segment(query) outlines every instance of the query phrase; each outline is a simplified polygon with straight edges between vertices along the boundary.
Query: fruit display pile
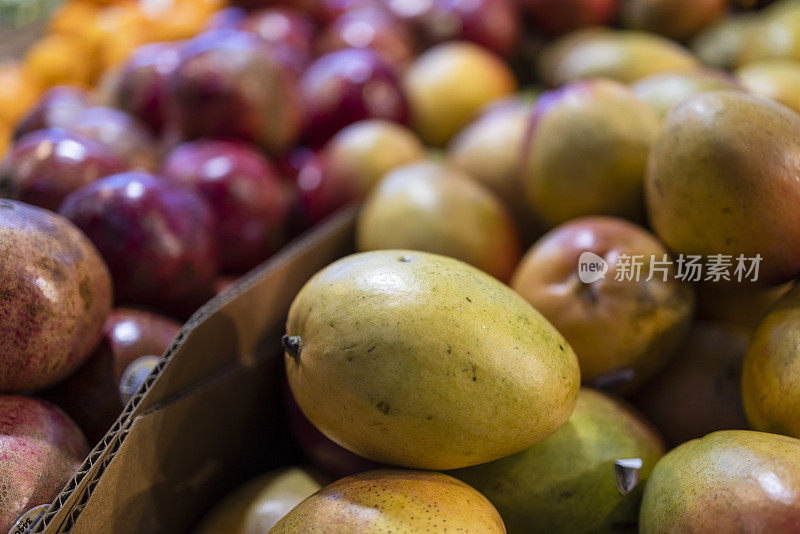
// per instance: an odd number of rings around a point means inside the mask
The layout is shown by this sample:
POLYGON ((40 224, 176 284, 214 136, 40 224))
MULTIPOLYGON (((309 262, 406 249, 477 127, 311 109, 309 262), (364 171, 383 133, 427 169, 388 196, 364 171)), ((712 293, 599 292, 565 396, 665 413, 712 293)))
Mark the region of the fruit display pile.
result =
POLYGON ((349 205, 359 204, 353 253, 314 275, 293 300, 283 338, 286 418, 303 461, 259 475, 211 508, 196 533, 512 532, 800 533, 800 286, 800 89, 800 3, 715 0, 71 0, 55 11, 47 33, 18 61, 0 67, 0 533, 7 532, 28 509, 51 502, 121 412, 136 378, 163 355, 193 312, 302 234, 349 205))

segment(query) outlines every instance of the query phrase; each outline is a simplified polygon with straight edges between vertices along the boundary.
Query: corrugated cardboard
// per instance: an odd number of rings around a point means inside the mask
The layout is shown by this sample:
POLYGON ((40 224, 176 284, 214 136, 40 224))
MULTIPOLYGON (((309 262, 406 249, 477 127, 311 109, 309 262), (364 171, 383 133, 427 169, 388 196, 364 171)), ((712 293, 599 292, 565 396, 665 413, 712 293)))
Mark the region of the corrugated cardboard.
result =
POLYGON ((236 485, 269 468, 290 462, 295 455, 284 419, 281 378, 282 354, 279 341, 284 329, 286 313, 295 294, 316 271, 353 250, 352 238, 355 213, 353 206, 301 238, 198 311, 183 328, 178 338, 101 443, 94 449, 77 474, 30 532, 52 534, 69 532, 73 534, 181 533, 189 531, 215 502, 236 485))

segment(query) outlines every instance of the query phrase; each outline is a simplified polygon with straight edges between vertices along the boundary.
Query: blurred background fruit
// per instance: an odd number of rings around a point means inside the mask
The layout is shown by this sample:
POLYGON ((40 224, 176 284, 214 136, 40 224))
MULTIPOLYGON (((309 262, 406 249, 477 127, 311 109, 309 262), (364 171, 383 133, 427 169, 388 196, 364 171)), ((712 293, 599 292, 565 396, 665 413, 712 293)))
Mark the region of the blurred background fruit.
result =
POLYGON ((20 201, 53 211, 57 210, 66 196, 81 187, 101 177, 126 170, 127 163, 105 146, 82 135, 55 128, 35 130, 15 142, 0 163, 0 196, 20 201))
POLYGON ((167 82, 167 105, 182 139, 191 139, 204 136, 232 137, 255 143, 274 153, 282 153, 297 139, 303 124, 297 85, 294 74, 280 63, 273 50, 254 34, 233 30, 217 30, 194 38, 183 47, 180 62, 167 82))
POLYGON ((194 533, 199 534, 215 534, 221 532, 229 532, 233 534, 253 534, 266 533, 285 515, 297 505, 322 487, 321 483, 327 482, 323 477, 302 467, 285 467, 260 475, 229 494, 208 513, 194 533))
POLYGON ((492 101, 509 95, 516 90, 517 84, 513 74, 501 58, 474 44, 466 42, 454 42, 435 46, 418 57, 404 74, 404 88, 410 104, 412 125, 423 140, 430 144, 439 146, 444 145, 462 128, 469 123, 483 106, 492 101))
POLYGON ((180 145, 167 155, 160 173, 165 180, 195 191, 206 199, 216 217, 216 236, 221 273, 240 274, 247 272, 277 251, 286 241, 287 221, 293 196, 277 177, 277 168, 254 147, 242 142, 214 140, 199 140, 180 145))
POLYGON ((44 92, 40 98, 28 110, 24 115, 20 117, 14 128, 14 137, 18 138, 33 131, 46 128, 63 128, 72 123, 79 114, 86 108, 90 106, 90 94, 84 89, 66 85, 53 87, 44 92))
POLYGON ((749 428, 742 406, 741 379, 742 363, 750 337, 748 330, 742 327, 719 322, 709 322, 697 321, 666 368, 637 392, 632 401, 661 432, 671 447, 719 430, 741 430, 749 428))
POLYGON ((69 194, 58 211, 70 220, 90 238, 109 266, 115 286, 116 303, 145 305, 184 319, 212 295, 214 278, 217 273, 219 259, 214 231, 216 220, 212 210, 200 194, 173 184, 148 173, 132 172, 109 175, 69 194))
POLYGON ((763 96, 787 106, 796 112, 800 112, 800 65, 797 61, 785 59, 774 59, 751 63, 742 67, 736 71, 736 75, 741 84, 752 93, 763 96))
POLYGON ((408 123, 409 113, 408 102, 401 86, 397 71, 375 51, 368 48, 347 48, 325 54, 309 66, 300 81, 300 90, 306 117, 305 137, 311 146, 321 146, 342 128, 354 122, 366 119, 384 119, 403 124, 408 123))
POLYGON ((654 32, 681 41, 688 39, 715 22, 724 15, 729 6, 729 0, 622 0, 620 15, 624 26, 634 29, 654 32))
POLYGON ((119 69, 109 82, 105 91, 108 104, 127 112, 143 121, 156 133, 162 131, 168 120, 167 101, 167 81, 180 63, 180 45, 172 43, 153 43, 139 47, 119 69))
POLYGON ((653 107, 662 119, 666 116, 670 110, 687 98, 700 92, 719 90, 743 90, 742 84, 734 77, 726 73, 703 69, 693 71, 679 72, 666 72, 654 74, 638 81, 631 86, 637 96, 653 107))
POLYGON ((569 34, 549 44, 543 51, 539 60, 539 71, 543 80, 551 86, 558 86, 580 79, 606 77, 625 83, 632 83, 655 73, 667 71, 684 71, 696 69, 699 63, 687 50, 669 39, 649 33, 630 30, 617 30, 593 28, 569 34))
POLYGON ((346 12, 336 18, 319 36, 316 45, 320 54, 325 54, 345 48, 368 48, 377 52, 385 61, 401 70, 412 60, 415 53, 416 42, 408 24, 380 4, 363 6, 346 12))
POLYGON ((521 165, 520 156, 523 152, 535 95, 520 94, 498 104, 491 104, 482 110, 475 120, 461 130, 448 144, 446 161, 451 167, 462 172, 481 183, 501 200, 509 208, 526 243, 530 243, 541 234, 541 230, 525 201, 520 177, 521 165))
POLYGON ((363 198, 380 180, 384 175, 397 167, 423 159, 425 155, 425 148, 416 135, 406 127, 383 119, 370 119, 354 123, 340 130, 324 147, 318 154, 308 154, 298 170, 297 179, 302 215, 308 224, 314 224, 350 202, 363 198))
POLYGON ((536 27, 549 34, 560 34, 581 28, 606 24, 612 20, 615 14, 619 0, 520 0, 523 9, 536 27))
POLYGON ((644 219, 643 184, 648 155, 659 128, 658 117, 650 106, 638 99, 628 87, 610 80, 593 80, 574 83, 544 94, 537 100, 527 128, 521 159, 520 176, 528 209, 549 228, 579 216, 602 214, 626 217, 636 222, 644 219))
POLYGON ((356 248, 360 251, 388 249, 410 249, 450 256, 472 264, 502 281, 508 281, 521 255, 521 247, 516 227, 506 208, 487 190, 468 176, 437 163, 421 162, 400 167, 388 173, 366 199, 358 218, 356 234, 356 248))

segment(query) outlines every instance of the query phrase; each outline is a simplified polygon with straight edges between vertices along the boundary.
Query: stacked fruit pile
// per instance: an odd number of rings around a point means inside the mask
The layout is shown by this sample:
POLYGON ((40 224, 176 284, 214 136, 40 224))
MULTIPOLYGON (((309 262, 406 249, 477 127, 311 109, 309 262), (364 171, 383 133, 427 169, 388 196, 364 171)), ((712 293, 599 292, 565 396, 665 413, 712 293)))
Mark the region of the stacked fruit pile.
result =
POLYGON ((724 0, 316 0, 244 2, 212 13, 215 2, 141 1, 106 8, 71 1, 55 20, 54 29, 96 20, 81 13, 175 13, 137 22, 137 31, 74 32, 93 45, 51 65, 45 40, 29 54, 42 86, 52 86, 13 124, 13 141, 0 167, 0 421, 0 533, 27 509, 51 500, 87 453, 121 411, 120 382, 165 351, 185 317, 300 233, 352 202, 362 202, 356 233, 357 254, 337 261, 313 277, 296 297, 289 314, 284 341, 289 418, 295 438, 313 468, 292 467, 262 475, 220 504, 199 528, 204 532, 614 532, 800 532, 800 289, 792 289, 800 263, 800 2, 785 0, 753 12, 724 0))

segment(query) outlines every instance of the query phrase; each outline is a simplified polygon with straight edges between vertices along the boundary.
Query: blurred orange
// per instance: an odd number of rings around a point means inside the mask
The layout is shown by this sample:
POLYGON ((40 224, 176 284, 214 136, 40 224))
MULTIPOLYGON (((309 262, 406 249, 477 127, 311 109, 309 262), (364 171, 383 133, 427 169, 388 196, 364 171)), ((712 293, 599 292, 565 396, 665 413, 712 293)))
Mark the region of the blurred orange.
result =
POLYGON ((0 63, 0 129, 9 128, 14 125, 38 98, 41 92, 40 86, 27 74, 19 63, 0 63))
POLYGON ((93 50, 79 37, 67 34, 49 34, 40 39, 28 52, 25 58, 25 69, 27 74, 39 82, 42 86, 49 87, 61 84, 66 84, 87 87, 93 83, 96 70, 93 58, 93 50))
POLYGON ((0 161, 2 161, 5 152, 10 145, 11 137, 11 127, 4 124, 0 123, 0 161))
POLYGON ((97 16, 101 8, 97 3, 89 0, 72 0, 65 3, 57 10, 53 14, 50 20, 49 31, 56 33, 80 33, 85 31, 87 23, 97 16))

